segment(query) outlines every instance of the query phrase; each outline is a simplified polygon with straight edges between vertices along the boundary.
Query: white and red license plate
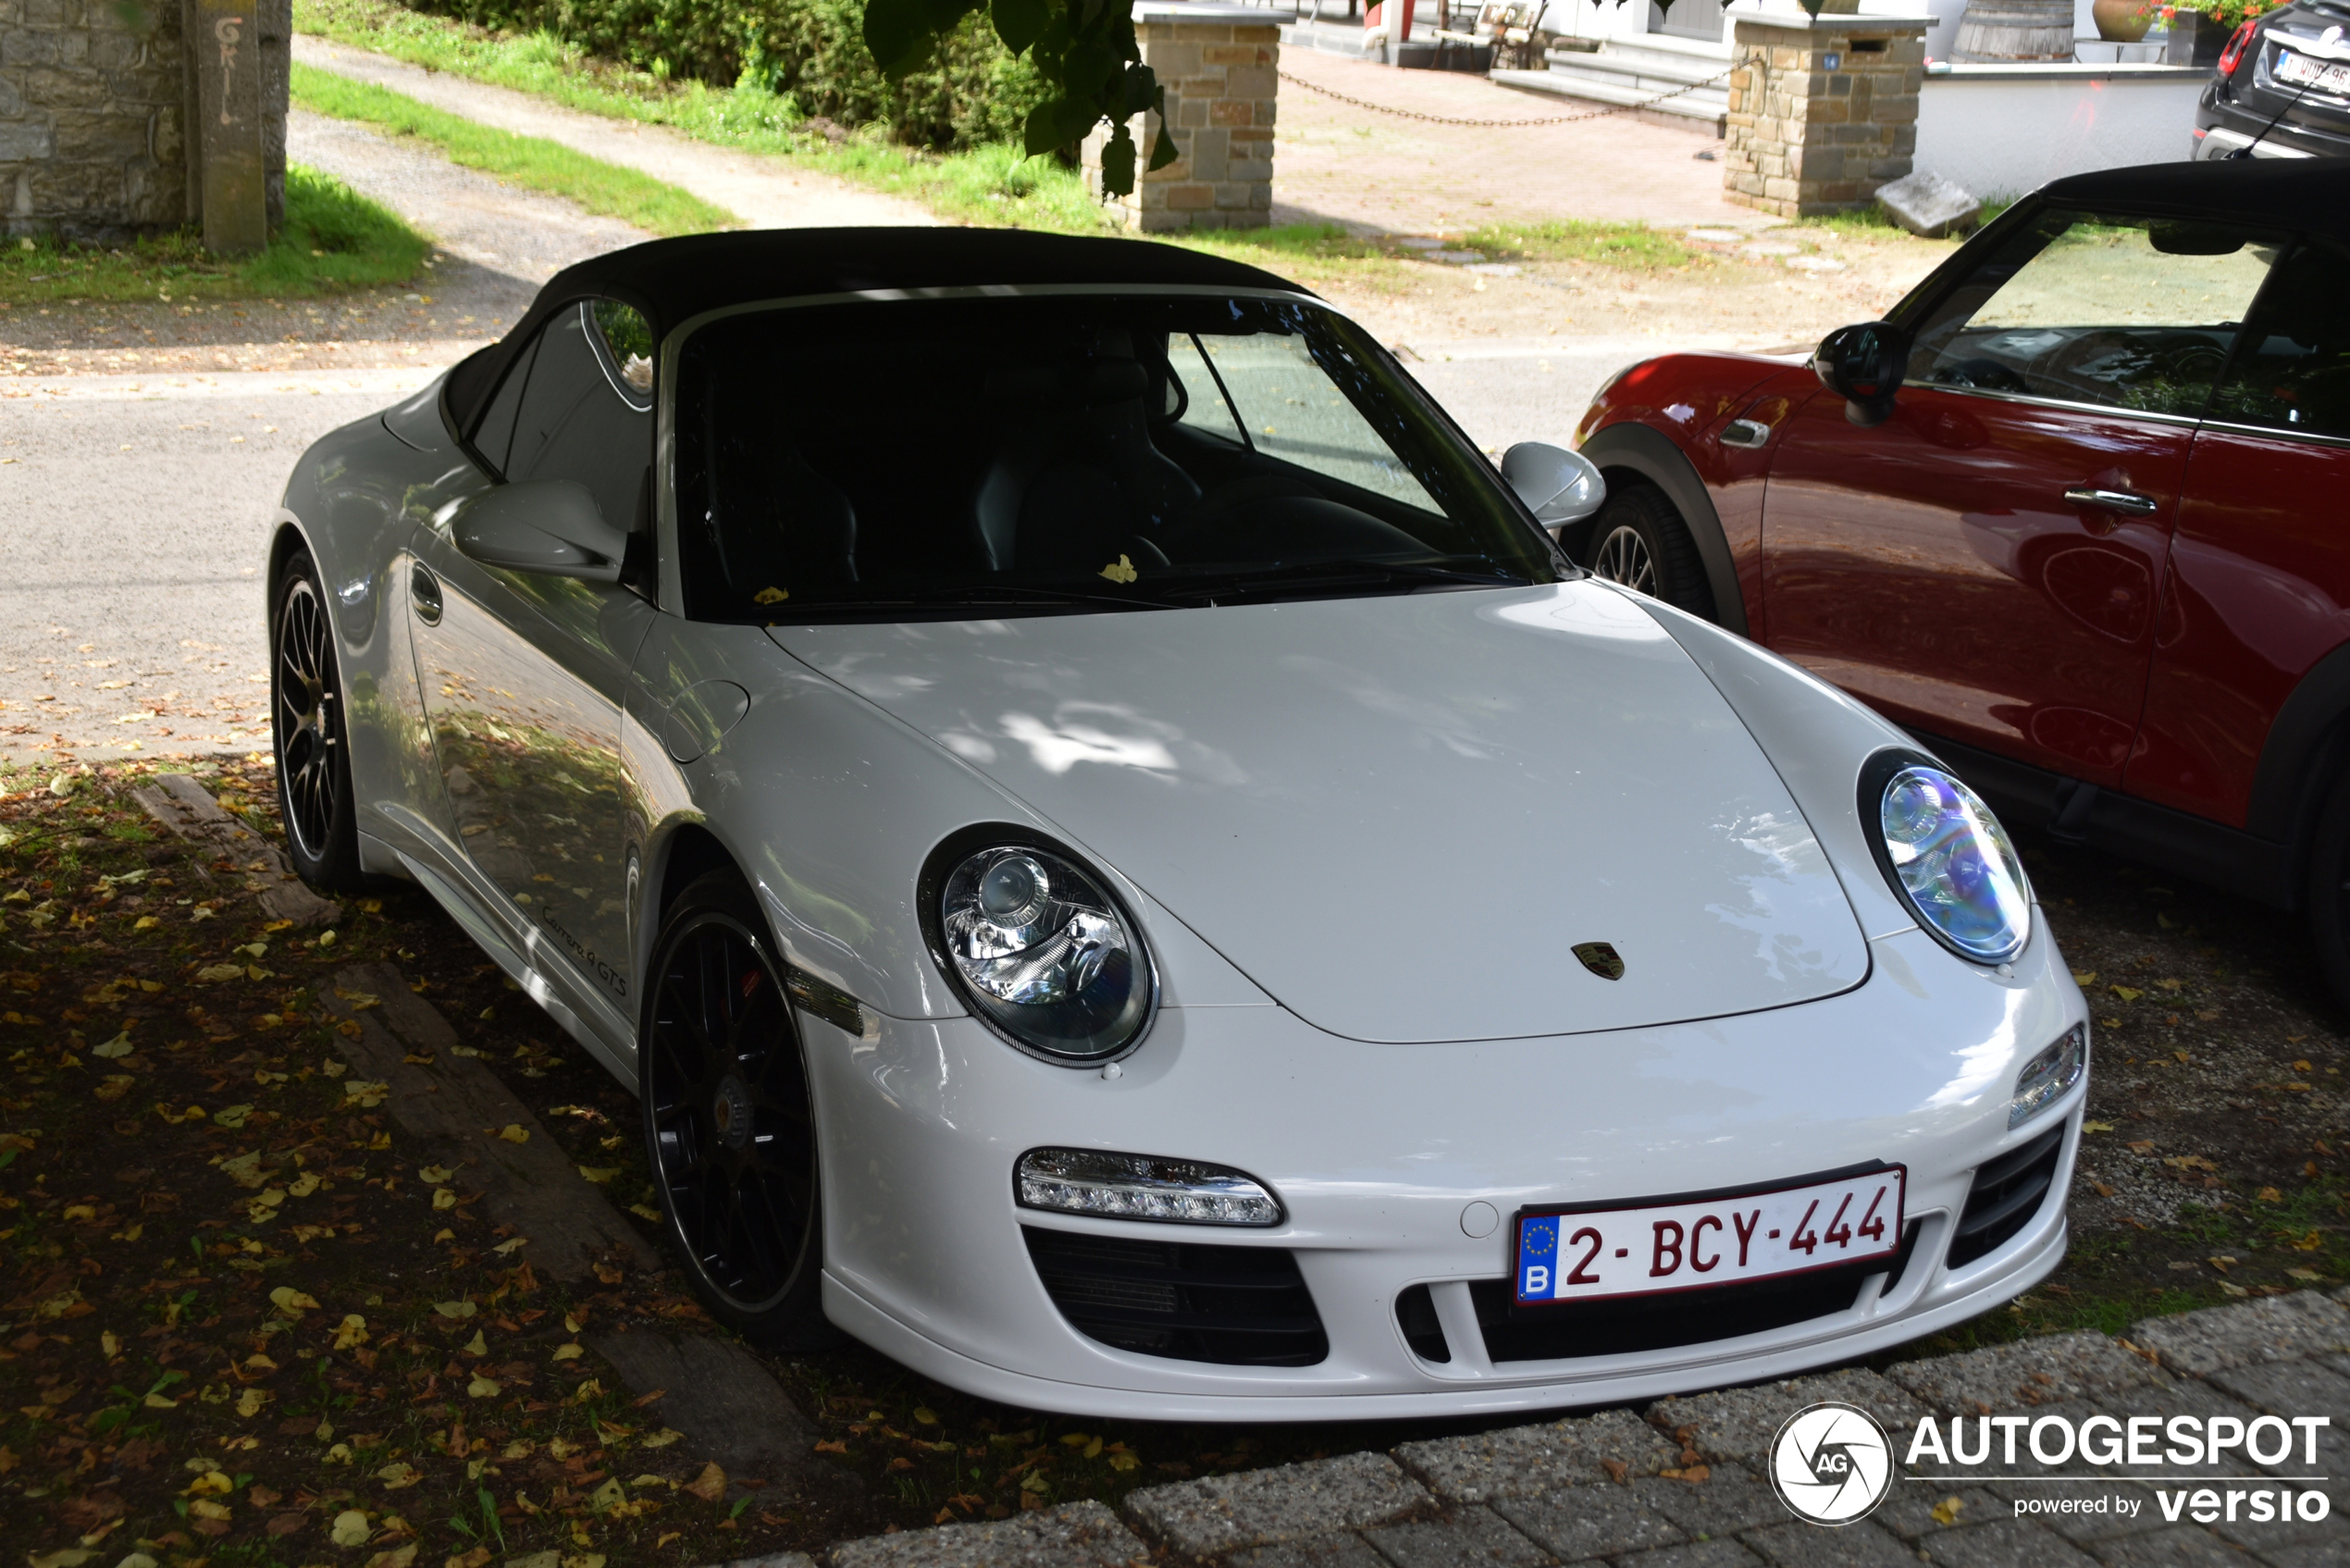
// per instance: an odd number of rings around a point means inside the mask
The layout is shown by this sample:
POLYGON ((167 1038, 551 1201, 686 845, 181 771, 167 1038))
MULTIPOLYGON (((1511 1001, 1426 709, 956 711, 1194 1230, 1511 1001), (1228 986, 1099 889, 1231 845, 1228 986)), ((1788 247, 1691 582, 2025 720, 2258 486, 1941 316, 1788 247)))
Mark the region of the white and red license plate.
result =
POLYGON ((1906 1169, 1889 1166, 1862 1175, 1819 1179, 1776 1189, 1621 1207, 1521 1211, 1517 1218, 1515 1301, 1528 1305, 1674 1291, 1790 1275, 1891 1254, 1899 1249, 1906 1169))
POLYGON ((2288 49, 2281 49, 2276 69, 2277 78, 2284 81, 2338 94, 2350 93, 2350 64, 2336 63, 2325 64, 2288 49))

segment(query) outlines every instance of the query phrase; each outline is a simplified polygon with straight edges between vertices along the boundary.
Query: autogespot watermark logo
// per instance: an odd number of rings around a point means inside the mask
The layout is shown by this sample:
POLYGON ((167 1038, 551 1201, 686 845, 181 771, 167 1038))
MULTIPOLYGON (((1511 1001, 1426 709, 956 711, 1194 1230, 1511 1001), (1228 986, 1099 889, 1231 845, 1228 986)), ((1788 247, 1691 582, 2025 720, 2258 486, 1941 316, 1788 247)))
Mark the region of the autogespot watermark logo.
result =
MULTIPOLYGON (((1943 1488, 1957 1483, 2032 1483, 2027 1492, 2009 1500, 2015 1518, 2044 1514, 2139 1514, 2150 1491, 2163 1521, 2257 1525, 2311 1524, 2329 1517, 2328 1476, 2319 1471, 2319 1432, 2333 1425, 2331 1416, 2229 1415, 1993 1414, 1918 1421, 1899 1458, 1885 1427, 1867 1410, 1839 1401, 1823 1401, 1799 1410, 1778 1428, 1768 1454, 1770 1479, 1783 1503, 1798 1519, 1831 1528, 1866 1519, 1899 1481, 1943 1488)), ((1985 1522, 1956 1518, 1963 1504, 1953 1495, 1934 1511, 1942 1524, 1985 1522)))
POLYGON ((1888 1494, 1894 1476, 1893 1447, 1883 1426, 1867 1411, 1843 1402, 1824 1401, 1800 1410, 1778 1428, 1770 1451, 1770 1478, 1782 1502, 1799 1518, 1822 1526, 1843 1526, 1865 1518, 1888 1494))

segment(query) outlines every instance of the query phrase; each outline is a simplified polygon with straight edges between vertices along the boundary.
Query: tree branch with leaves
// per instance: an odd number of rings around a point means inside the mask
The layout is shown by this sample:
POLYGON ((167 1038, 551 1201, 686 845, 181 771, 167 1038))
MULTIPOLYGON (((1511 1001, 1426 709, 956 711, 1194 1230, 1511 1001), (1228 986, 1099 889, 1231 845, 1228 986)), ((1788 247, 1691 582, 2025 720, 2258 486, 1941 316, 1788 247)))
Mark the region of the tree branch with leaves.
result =
POLYGON ((1175 161, 1179 154, 1164 124, 1164 88, 1142 58, 1128 0, 869 0, 862 27, 865 43, 884 74, 895 80, 924 66, 944 38, 968 15, 983 10, 1001 43, 1015 57, 1025 53, 1051 95, 1030 114, 1024 128, 1025 152, 1033 156, 1076 143, 1107 119, 1114 130, 1100 156, 1106 194, 1126 196, 1135 188, 1138 150, 1129 127, 1132 117, 1149 110, 1159 117, 1147 167, 1156 170, 1175 161))

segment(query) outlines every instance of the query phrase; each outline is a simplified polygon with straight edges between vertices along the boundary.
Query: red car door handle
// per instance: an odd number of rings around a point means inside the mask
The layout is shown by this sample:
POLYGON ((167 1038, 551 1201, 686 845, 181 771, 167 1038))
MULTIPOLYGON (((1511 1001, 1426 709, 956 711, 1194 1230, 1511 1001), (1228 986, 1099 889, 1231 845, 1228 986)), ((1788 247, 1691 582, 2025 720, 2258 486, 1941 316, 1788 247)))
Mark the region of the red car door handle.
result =
POLYGON ((1759 449, 1765 445, 1770 438, 1771 426, 1750 419, 1742 418, 1732 421, 1723 428, 1718 438, 1722 445, 1750 450, 1759 449))
POLYGON ((2086 507, 2139 516, 2151 515, 2159 511, 2159 502, 2154 498, 2130 491, 2091 488, 2077 488, 2064 491, 2064 500, 2076 506, 2086 507))

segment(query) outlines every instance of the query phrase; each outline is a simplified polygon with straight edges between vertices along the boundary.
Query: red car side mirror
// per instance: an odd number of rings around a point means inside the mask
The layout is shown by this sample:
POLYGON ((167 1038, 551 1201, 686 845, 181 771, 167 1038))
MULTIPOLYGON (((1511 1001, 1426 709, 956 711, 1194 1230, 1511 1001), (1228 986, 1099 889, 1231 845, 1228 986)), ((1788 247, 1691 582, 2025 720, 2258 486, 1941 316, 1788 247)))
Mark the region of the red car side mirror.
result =
POLYGON ((1823 340, 1812 360, 1812 367, 1823 386, 1847 401, 1847 416, 1856 426, 1868 427, 1883 423, 1893 412, 1895 395, 1906 376, 1911 341, 1899 328, 1881 320, 1837 328, 1823 340))

